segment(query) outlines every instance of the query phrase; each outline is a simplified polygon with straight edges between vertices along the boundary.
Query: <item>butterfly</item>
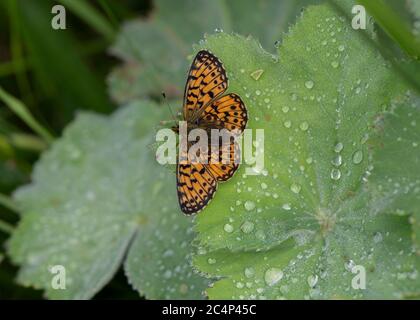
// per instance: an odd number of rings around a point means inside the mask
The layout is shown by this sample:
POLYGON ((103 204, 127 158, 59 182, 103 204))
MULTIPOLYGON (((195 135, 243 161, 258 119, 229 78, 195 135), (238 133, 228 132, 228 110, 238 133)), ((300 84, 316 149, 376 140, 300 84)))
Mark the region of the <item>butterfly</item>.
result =
MULTIPOLYGON (((197 53, 190 68, 186 83, 183 102, 183 118, 186 122, 188 132, 193 128, 205 129, 209 133, 211 129, 225 129, 240 135, 245 128, 248 120, 247 110, 241 98, 235 93, 224 94, 228 87, 228 79, 221 61, 210 52, 203 50, 197 53)), ((219 147, 217 152, 208 152, 200 156, 207 157, 207 163, 201 163, 193 161, 184 154, 183 161, 178 160, 176 173, 177 179, 177 191, 180 208, 185 214, 190 215, 197 213, 204 209, 216 192, 218 182, 226 181, 232 177, 239 165, 238 157, 240 157, 240 152, 237 144, 231 140, 219 147)), ((173 130, 179 133, 179 127, 173 130)))

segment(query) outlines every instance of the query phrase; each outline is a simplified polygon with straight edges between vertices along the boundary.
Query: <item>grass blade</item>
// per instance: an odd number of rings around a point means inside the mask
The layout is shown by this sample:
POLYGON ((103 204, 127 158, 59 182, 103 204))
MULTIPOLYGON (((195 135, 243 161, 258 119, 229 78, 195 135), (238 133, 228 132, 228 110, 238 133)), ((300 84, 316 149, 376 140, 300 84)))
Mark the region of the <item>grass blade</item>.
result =
POLYGON ((0 98, 9 108, 11 110, 23 121, 35 132, 47 142, 51 143, 54 139, 50 132, 40 124, 31 114, 28 109, 21 101, 9 94, 0 87, 0 98))

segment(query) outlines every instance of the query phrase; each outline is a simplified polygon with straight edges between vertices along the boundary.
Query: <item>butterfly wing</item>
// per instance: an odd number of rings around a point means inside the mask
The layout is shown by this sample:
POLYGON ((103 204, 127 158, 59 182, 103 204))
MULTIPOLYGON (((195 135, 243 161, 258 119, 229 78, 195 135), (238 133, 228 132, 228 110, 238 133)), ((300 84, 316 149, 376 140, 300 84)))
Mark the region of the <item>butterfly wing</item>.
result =
POLYGON ((241 152, 238 144, 234 140, 229 143, 220 145, 216 152, 210 152, 208 165, 206 167, 208 170, 217 181, 226 181, 231 178, 238 168, 240 162, 241 152))
POLYGON ((241 134, 245 128, 248 120, 247 110, 243 102, 239 96, 233 93, 231 93, 216 99, 206 106, 202 115, 202 124, 207 127, 212 127, 222 129, 226 129, 237 134, 241 134))
POLYGON ((187 162, 183 164, 178 164, 177 171, 177 183, 178 197, 181 210, 186 214, 190 215, 201 211, 209 202, 212 199, 217 187, 217 181, 207 169, 205 164, 187 162))
POLYGON ((220 60, 208 51, 203 50, 198 52, 191 65, 186 84, 184 95, 184 99, 183 116, 186 121, 192 121, 198 118, 202 111, 203 107, 210 103, 215 98, 219 96, 225 92, 228 86, 228 80, 224 69, 220 60))

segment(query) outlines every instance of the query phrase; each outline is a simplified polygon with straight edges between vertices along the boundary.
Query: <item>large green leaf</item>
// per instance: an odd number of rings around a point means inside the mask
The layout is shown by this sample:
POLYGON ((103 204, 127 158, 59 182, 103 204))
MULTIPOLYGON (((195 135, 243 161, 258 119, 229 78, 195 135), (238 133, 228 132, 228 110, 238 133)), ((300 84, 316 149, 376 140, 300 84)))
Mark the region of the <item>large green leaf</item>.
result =
POLYGON ((21 266, 18 277, 20 284, 44 289, 48 298, 90 298, 108 282, 124 260, 126 273, 130 283, 143 295, 149 298, 200 298, 202 290, 206 287, 206 281, 192 272, 189 261, 190 245, 193 236, 189 219, 185 218, 176 206, 175 180, 172 174, 157 164, 152 151, 148 146, 153 141, 154 127, 162 117, 161 107, 149 102, 139 102, 122 109, 109 118, 83 113, 65 131, 63 135, 42 158, 35 168, 32 184, 19 190, 16 194, 16 199, 22 208, 22 220, 11 238, 9 252, 14 261, 21 266), (59 264, 66 268, 66 290, 56 290, 51 287, 52 275, 49 268, 59 264))
POLYGON ((410 223, 407 216, 387 214, 387 203, 378 204, 375 197, 366 187, 372 167, 368 141, 375 115, 386 105, 390 104, 406 90, 402 83, 372 46, 366 43, 369 36, 353 29, 347 21, 327 5, 307 8, 299 21, 284 39, 276 60, 262 49, 256 41, 222 33, 208 38, 197 48, 208 48, 224 62, 230 78, 230 90, 238 94, 244 99, 250 117, 248 128, 265 130, 265 168, 260 175, 244 175, 247 165, 243 165, 230 182, 221 185, 215 199, 196 220, 199 246, 195 264, 199 270, 219 279, 208 291, 210 298, 396 298, 420 294, 420 284, 417 278, 417 260, 412 248, 410 223), (362 265, 366 271, 366 290, 357 290, 352 287, 354 265, 362 265))
POLYGON ((413 225, 413 238, 416 244, 418 252, 420 252, 420 166, 420 102, 419 98, 414 98, 406 102, 403 106, 393 106, 379 118, 375 126, 377 133, 372 141, 376 145, 373 164, 374 170, 370 180, 372 183, 372 191, 375 195, 377 206, 386 208, 390 213, 394 213, 405 216, 410 215, 410 221, 413 225))
POLYGON ((202 38, 204 33, 216 30, 233 31, 246 35, 251 34, 260 40, 263 46, 274 50, 274 43, 281 39, 283 32, 287 30, 288 24, 293 22, 300 9, 307 3, 317 2, 317 0, 282 1, 272 0, 234 0, 198 1, 184 0, 180 1, 158 0, 152 15, 146 19, 133 21, 126 24, 115 45, 111 51, 125 62, 122 67, 116 69, 109 78, 112 98, 121 103, 146 95, 159 95, 163 90, 170 96, 182 96, 185 77, 189 62, 187 58, 192 43, 198 42, 202 38))

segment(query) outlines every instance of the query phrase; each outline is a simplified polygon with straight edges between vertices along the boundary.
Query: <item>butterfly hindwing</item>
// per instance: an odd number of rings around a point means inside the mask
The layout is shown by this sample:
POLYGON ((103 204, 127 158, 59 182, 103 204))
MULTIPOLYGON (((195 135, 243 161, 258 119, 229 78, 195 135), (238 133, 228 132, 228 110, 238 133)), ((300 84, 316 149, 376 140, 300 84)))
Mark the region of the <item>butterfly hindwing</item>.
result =
POLYGON ((217 181, 225 181, 231 178, 239 166, 240 159, 241 153, 238 144, 233 141, 227 144, 221 144, 218 151, 214 152, 210 150, 209 159, 207 167, 210 173, 214 176, 217 181))
POLYGON ((243 102, 239 96, 233 93, 231 93, 218 98, 205 107, 202 117, 207 126, 211 126, 212 123, 218 124, 217 127, 226 129, 230 131, 235 132, 238 134, 242 133, 246 126, 248 118, 247 111, 243 102))

